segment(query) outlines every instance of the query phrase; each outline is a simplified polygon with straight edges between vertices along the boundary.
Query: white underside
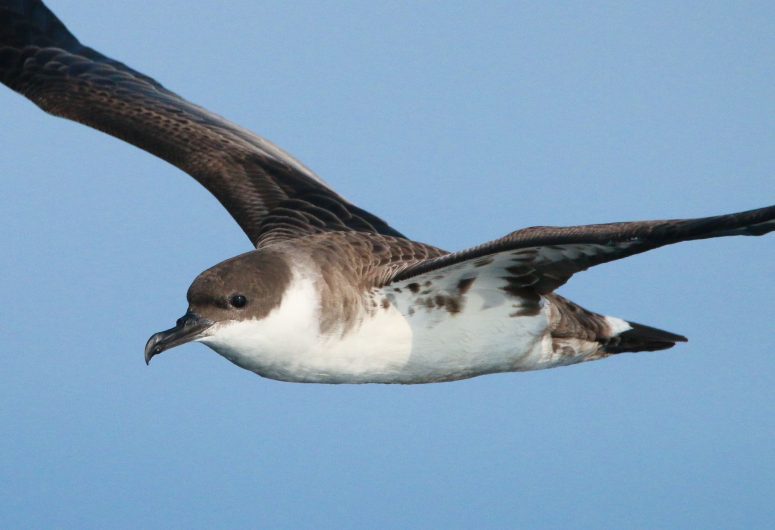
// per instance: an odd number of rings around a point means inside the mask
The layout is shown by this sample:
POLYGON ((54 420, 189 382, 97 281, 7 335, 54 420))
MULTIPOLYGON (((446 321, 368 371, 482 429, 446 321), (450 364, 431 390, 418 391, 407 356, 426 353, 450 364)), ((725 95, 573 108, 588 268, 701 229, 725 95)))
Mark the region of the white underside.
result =
POLYGON ((504 295, 498 280, 477 281, 468 293, 461 311, 453 315, 442 308, 416 307, 416 297, 405 291, 383 295, 391 302, 388 308, 379 307, 370 313, 364 312, 360 325, 347 331, 335 329, 323 334, 319 328, 320 303, 312 276, 297 273, 278 308, 261 320, 233 321, 216 324, 208 335, 200 340, 237 365, 265 377, 286 381, 332 383, 420 383, 461 379, 488 373, 539 369, 578 362, 596 351, 596 347, 587 343, 578 345, 578 357, 555 354, 548 331, 550 301, 543 299, 540 313, 533 316, 510 317, 519 307, 518 300, 504 295))

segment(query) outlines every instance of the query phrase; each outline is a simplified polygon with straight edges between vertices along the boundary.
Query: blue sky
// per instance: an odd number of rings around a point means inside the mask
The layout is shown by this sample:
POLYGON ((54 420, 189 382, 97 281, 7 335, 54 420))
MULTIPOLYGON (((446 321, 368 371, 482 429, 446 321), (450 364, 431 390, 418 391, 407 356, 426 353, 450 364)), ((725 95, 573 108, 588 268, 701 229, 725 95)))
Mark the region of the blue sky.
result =
MULTIPOLYGON (((560 293, 594 310, 686 334, 691 342, 666 352, 633 354, 568 368, 414 387, 296 385, 265 380, 233 366, 200 344, 172 350, 145 367, 141 352, 150 333, 169 327, 185 310, 185 291, 196 273, 249 247, 249 242, 216 201, 188 176, 146 153, 82 126, 50 117, 5 88, 0 91, 0 214, 3 380, 0 390, 0 519, 5 527, 114 528, 300 527, 594 528, 762 528, 775 526, 775 437, 774 238, 738 238, 682 244, 597 268, 574 277, 560 293)), ((82 41, 154 77, 168 87, 282 145, 353 201, 415 238, 453 250, 474 245, 524 226, 703 216, 775 203, 775 34, 772 2, 415 3, 230 2, 176 1, 143 3, 60 0, 48 3, 82 41)))

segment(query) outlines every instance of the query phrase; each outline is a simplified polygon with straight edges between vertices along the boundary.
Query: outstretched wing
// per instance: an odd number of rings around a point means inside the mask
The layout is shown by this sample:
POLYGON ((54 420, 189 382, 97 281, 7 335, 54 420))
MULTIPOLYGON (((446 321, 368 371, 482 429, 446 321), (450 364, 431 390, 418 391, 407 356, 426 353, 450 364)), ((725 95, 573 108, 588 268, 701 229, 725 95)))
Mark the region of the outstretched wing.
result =
POLYGON ((546 294, 564 284, 574 274, 594 266, 681 241, 737 235, 762 235, 775 230, 775 205, 759 209, 719 216, 683 220, 643 221, 569 227, 533 227, 516 231, 502 238, 465 251, 448 254, 414 264, 400 271, 390 280, 391 285, 397 283, 419 285, 427 278, 443 278, 447 285, 467 285, 480 275, 502 278, 501 289, 514 294, 522 294, 526 288, 535 293, 546 294))
POLYGON ((180 97, 152 79, 81 44, 40 0, 0 0, 0 81, 29 99, 47 112, 83 123, 133 144, 175 165, 195 178, 219 200, 256 246, 275 240, 323 230, 353 230, 395 236, 402 236, 377 217, 351 204, 336 193, 311 171, 272 143, 180 97))

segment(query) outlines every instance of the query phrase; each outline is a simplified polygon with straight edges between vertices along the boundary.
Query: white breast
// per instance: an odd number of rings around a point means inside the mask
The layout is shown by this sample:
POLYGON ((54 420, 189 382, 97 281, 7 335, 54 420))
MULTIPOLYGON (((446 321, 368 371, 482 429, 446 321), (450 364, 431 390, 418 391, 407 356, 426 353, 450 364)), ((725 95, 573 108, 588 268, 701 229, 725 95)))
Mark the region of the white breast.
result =
POLYGON ((412 350, 412 331, 408 322, 395 308, 381 309, 368 318, 364 310, 362 323, 344 334, 340 326, 324 334, 320 331, 320 301, 318 291, 315 287, 315 276, 303 271, 297 271, 279 306, 262 320, 232 321, 215 325, 212 334, 200 340, 237 365, 269 378, 301 382, 351 383, 380 381, 391 382, 406 366, 412 350))
POLYGON ((269 378, 300 382, 349 383, 381 382, 386 383, 418 383, 459 379, 488 373, 543 368, 558 362, 552 358, 551 343, 547 330, 549 310, 546 301, 537 315, 513 317, 520 300, 504 295, 499 282, 480 282, 470 290, 460 311, 453 314, 442 308, 418 304, 418 298, 405 288, 399 293, 386 289, 376 295, 390 303, 370 311, 362 310, 360 323, 344 332, 342 327, 323 334, 320 330, 320 301, 314 275, 297 271, 280 305, 262 320, 234 321, 217 324, 210 335, 200 340, 237 365, 269 378))

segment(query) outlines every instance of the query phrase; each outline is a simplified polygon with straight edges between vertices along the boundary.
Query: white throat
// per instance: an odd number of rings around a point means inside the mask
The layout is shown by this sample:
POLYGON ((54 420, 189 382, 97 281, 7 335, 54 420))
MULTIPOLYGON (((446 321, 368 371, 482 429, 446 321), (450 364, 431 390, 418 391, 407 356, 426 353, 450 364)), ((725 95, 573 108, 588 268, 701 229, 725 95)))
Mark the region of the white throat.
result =
POLYGON ((362 382, 379 380, 392 381, 406 364, 411 353, 412 331, 406 319, 393 307, 370 314, 364 310, 355 316, 359 321, 344 334, 342 327, 323 334, 320 330, 321 297, 316 286, 317 275, 304 270, 296 270, 280 304, 264 318, 220 323, 211 328, 212 332, 201 341, 235 364, 265 377, 281 380, 303 382, 362 382))

